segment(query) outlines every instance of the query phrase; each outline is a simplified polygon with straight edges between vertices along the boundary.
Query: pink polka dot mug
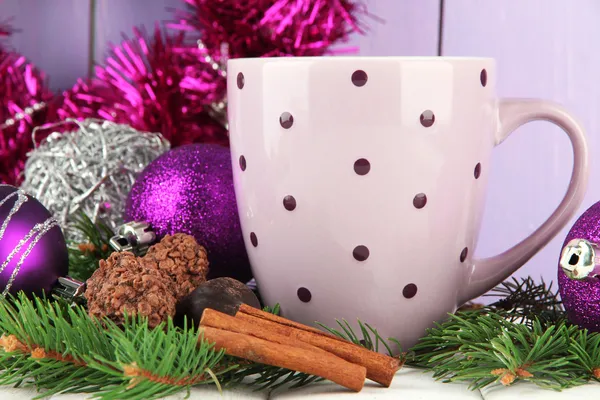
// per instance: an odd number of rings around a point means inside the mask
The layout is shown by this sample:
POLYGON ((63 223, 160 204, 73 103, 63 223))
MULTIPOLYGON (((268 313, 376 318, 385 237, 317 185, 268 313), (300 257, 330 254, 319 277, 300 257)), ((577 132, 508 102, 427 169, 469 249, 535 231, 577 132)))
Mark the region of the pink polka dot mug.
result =
POLYGON ((428 328, 467 301, 481 295, 511 275, 557 234, 581 205, 588 179, 588 151, 583 129, 561 106, 546 101, 522 99, 498 99, 495 93, 496 73, 494 59, 441 57, 310 57, 298 58, 231 59, 228 64, 228 107, 234 182, 242 228, 253 271, 264 300, 270 305, 280 303, 285 317, 312 325, 316 320, 332 327, 339 318, 354 323, 358 318, 377 328, 384 337, 397 337, 405 350, 416 343, 428 328), (487 259, 472 258, 480 228, 492 149, 518 127, 533 120, 547 120, 561 127, 572 141, 575 165, 566 195, 552 215, 533 234, 503 253, 487 259))

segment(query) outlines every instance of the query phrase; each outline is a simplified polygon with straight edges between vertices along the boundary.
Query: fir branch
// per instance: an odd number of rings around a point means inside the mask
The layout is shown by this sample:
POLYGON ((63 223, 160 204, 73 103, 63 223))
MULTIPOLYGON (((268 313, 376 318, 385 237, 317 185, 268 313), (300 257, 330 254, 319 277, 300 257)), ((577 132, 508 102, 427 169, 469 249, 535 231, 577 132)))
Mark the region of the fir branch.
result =
POLYGON ((109 240, 114 234, 110 228, 105 224, 101 222, 95 224, 86 214, 82 213, 75 218, 76 223, 74 226, 82 235, 84 239, 84 243, 69 243, 69 270, 70 276, 81 281, 87 280, 98 267, 100 260, 108 258, 113 251, 114 251, 109 244, 109 240))
POLYGON ((355 333, 351 326, 347 321, 342 319, 343 320, 335 320, 340 330, 328 327, 320 323, 317 323, 322 329, 336 336, 373 351, 380 352, 378 351, 385 349, 389 356, 395 357, 391 346, 394 345, 398 348, 398 352, 403 352, 399 341, 393 338, 384 339, 377 330, 368 324, 358 320, 357 321, 360 331, 360 336, 363 338, 359 338, 359 334, 355 333))
POLYGON ((515 278, 509 281, 504 282, 483 296, 486 297, 501 297, 501 299, 494 302, 484 309, 500 314, 510 321, 518 323, 523 323, 530 326, 533 321, 537 320, 545 326, 558 323, 566 320, 566 314, 558 295, 553 291, 552 282, 548 285, 542 279, 540 283, 536 283, 530 276, 519 281, 515 278))
POLYGON ((0 385, 34 386, 43 391, 38 398, 60 393, 79 392, 89 392, 102 399, 154 399, 190 389, 193 385, 219 383, 219 378, 238 368, 231 358, 225 359, 223 351, 215 351, 212 345, 199 338, 195 331, 177 328, 171 322, 150 330, 145 318, 127 318, 124 326, 118 326, 108 320, 99 321, 89 317, 82 306, 65 307, 59 302, 52 302, 38 298, 31 300, 22 294, 17 298, 0 302, 0 330, 2 334, 0 342, 0 385))
POLYGON ((590 333, 586 330, 580 330, 573 336, 569 352, 575 357, 574 362, 585 371, 593 379, 600 382, 600 333, 590 333))
POLYGON ((2 335, 1 345, 4 350, 1 355, 0 385, 34 385, 39 389, 47 389, 39 398, 62 392, 94 392, 105 386, 116 383, 113 379, 96 370, 87 368, 83 357, 92 352, 109 355, 112 347, 102 328, 87 317, 84 310, 80 307, 66 308, 59 302, 51 303, 38 298, 31 300, 22 294, 16 299, 0 301, 0 331, 2 335))
POLYGON ((534 320, 530 326, 509 321, 503 315, 491 313, 476 313, 470 312, 451 316, 449 320, 428 331, 428 335, 424 338, 412 349, 417 355, 409 363, 432 370, 436 379, 447 381, 469 381, 471 389, 479 389, 498 382, 504 385, 509 385, 518 380, 528 380, 542 387, 558 390, 582 384, 591 378, 591 368, 584 368, 578 363, 573 347, 573 339, 580 332, 578 328, 561 322, 556 325, 545 326, 539 320, 534 320))
MULTIPOLYGON (((296 388, 322 379, 288 370, 252 363, 225 355, 200 338, 195 330, 175 327, 171 321, 154 329, 149 329, 145 318, 131 317, 121 327, 108 320, 99 321, 89 318, 84 308, 77 305, 71 306, 63 302, 20 296, 0 301, 0 385, 34 386, 43 391, 39 398, 59 393, 88 392, 102 399, 153 399, 188 390, 194 385, 211 384, 227 386, 247 382, 250 376, 259 375, 250 382, 257 390, 272 389, 285 385, 296 388)), ((600 334, 588 332, 566 322, 559 302, 545 284, 533 286, 532 281, 505 283, 500 289, 511 300, 450 316, 447 321, 437 324, 411 351, 410 355, 401 354, 403 361, 432 371, 436 380, 469 382, 471 388, 478 389, 496 383, 508 385, 521 380, 530 381, 542 387, 558 390, 584 383, 592 379, 600 380, 600 334), (532 314, 534 310, 547 316, 541 319, 532 314), (532 299, 539 299, 543 307, 533 305, 532 299), (519 316, 521 323, 515 322, 515 316, 519 316)), ((346 320, 340 320, 336 328, 321 327, 334 334, 370 349, 391 352, 400 343, 393 339, 384 339, 373 326, 358 321, 358 333, 346 320)), ((279 313, 279 306, 274 306, 270 312, 279 313)))
POLYGON ((90 367, 102 371, 120 382, 98 392, 99 397, 105 399, 151 399, 172 395, 184 390, 189 391, 192 386, 214 383, 220 385, 218 377, 238 367, 235 363, 222 363, 224 351, 214 351, 212 345, 203 340, 199 340, 197 333, 190 329, 180 330, 173 325, 172 320, 153 329, 149 328, 145 318, 127 318, 123 328, 121 328, 106 320, 106 335, 114 346, 114 353, 108 358, 91 353, 84 358, 90 367))

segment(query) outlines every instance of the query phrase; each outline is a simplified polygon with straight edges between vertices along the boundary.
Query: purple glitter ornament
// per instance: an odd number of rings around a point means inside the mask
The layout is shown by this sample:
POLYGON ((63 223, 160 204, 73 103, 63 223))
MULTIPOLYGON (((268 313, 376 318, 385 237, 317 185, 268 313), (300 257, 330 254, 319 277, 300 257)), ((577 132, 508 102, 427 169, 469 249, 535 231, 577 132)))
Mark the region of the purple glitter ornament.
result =
POLYGON ((209 279, 220 277, 231 277, 245 283, 253 278, 243 239, 234 191, 231 156, 228 148, 214 144, 191 144, 168 151, 149 164, 139 175, 128 196, 124 217, 125 221, 146 221, 160 240, 165 234, 184 233, 194 236, 197 241, 207 249, 210 266, 209 279))
MULTIPOLYGON (((558 281, 560 293, 569 320, 583 328, 596 332, 600 331, 600 279, 577 280, 569 278, 565 273, 559 264, 558 273, 558 281)), ((582 214, 572 227, 567 236, 563 244, 564 248, 572 239, 584 239, 592 243, 600 244, 600 202, 597 202, 582 214)))
POLYGON ((66 243, 60 228, 49 212, 39 201, 13 186, 7 185, 0 185, 0 290, 3 296, 8 293, 15 294, 19 291, 23 291, 27 294, 33 294, 40 295, 44 292, 49 293, 59 278, 68 275, 68 255, 66 243))

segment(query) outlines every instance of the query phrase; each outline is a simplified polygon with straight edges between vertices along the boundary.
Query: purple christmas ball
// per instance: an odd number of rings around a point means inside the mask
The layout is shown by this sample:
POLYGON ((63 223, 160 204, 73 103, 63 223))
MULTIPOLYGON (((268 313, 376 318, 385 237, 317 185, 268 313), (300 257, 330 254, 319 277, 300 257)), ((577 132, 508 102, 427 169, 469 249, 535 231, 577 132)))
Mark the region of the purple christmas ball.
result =
POLYGON ((231 277, 245 283, 253 278, 243 239, 235 196, 230 152, 228 148, 214 144, 192 144, 173 149, 163 154, 147 166, 138 177, 131 190, 127 199, 124 220, 129 221, 146 221, 160 238, 167 234, 182 233, 190 234, 207 250, 210 270, 208 278, 231 277))
MULTIPOLYGON (((560 294, 569 320, 583 328, 596 332, 600 331, 600 280, 580 280, 570 279, 559 265, 558 270, 558 279, 560 294)), ((563 243, 563 247, 573 239, 584 239, 596 244, 600 244, 600 202, 597 202, 582 214, 572 227, 563 243)))
POLYGON ((4 292, 8 285, 8 293, 15 294, 21 290, 29 295, 35 294, 40 295, 44 292, 49 293, 59 278, 68 274, 68 255, 67 248, 63 234, 60 228, 49 212, 39 201, 13 186, 0 185, 0 238, 0 292, 4 292))

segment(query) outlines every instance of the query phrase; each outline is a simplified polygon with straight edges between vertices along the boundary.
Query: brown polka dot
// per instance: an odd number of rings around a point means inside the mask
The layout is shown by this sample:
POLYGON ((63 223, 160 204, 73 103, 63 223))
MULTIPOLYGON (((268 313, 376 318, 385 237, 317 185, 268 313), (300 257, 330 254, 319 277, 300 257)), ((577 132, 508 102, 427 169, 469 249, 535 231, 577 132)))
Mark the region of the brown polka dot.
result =
POLYGON ((405 298, 413 298, 416 294, 418 290, 417 286, 415 284, 411 283, 409 284, 407 284, 403 289, 402 293, 405 298))
POLYGON ((284 129, 288 129, 292 127, 294 120, 293 116, 288 112, 283 112, 279 118, 280 124, 284 129))
POLYGON ((474 175, 475 179, 478 179, 480 177, 481 171, 481 163, 477 163, 474 170, 474 175))
POLYGON ((352 74, 351 79, 353 84, 358 87, 362 87, 363 86, 367 83, 368 77, 365 71, 361 70, 357 70, 352 74))
POLYGON ((293 211, 296 207, 297 205, 296 200, 293 196, 289 195, 284 197, 283 202, 284 208, 289 211, 293 211))
POLYGON ((468 248, 466 247, 461 251, 460 256, 460 262, 464 262, 466 260, 468 253, 468 248))
POLYGON ((482 86, 485 87, 487 84, 487 73, 486 69, 482 69, 480 73, 480 81, 482 86))
POLYGON ((354 171, 359 175, 366 175, 370 170, 370 165, 369 161, 363 158, 356 160, 354 164, 354 171))
POLYGON ((364 245, 360 245, 356 247, 355 247, 353 251, 353 257, 358 261, 364 261, 369 257, 370 253, 369 249, 365 246, 364 245))
POLYGON ((311 293, 307 288, 302 287, 297 290, 297 295, 300 300, 305 303, 306 303, 310 302, 312 298, 312 294, 311 293))
POLYGON ((431 110, 425 110, 420 116, 420 120, 421 124, 425 127, 430 127, 434 124, 435 120, 435 116, 431 110))
POLYGON ((244 87, 245 82, 245 78, 242 72, 239 72, 237 75, 237 86, 240 90, 241 89, 244 87))
POLYGON ((423 193, 418 193, 413 199, 413 204, 415 208, 420 209, 424 207, 426 205, 427 201, 427 196, 423 193))
POLYGON ((250 235, 250 240, 253 246, 256 247, 258 246, 258 240, 256 234, 253 232, 251 232, 250 235))
POLYGON ((246 169, 246 160, 244 156, 242 154, 239 159, 239 164, 242 171, 245 171, 246 169))

